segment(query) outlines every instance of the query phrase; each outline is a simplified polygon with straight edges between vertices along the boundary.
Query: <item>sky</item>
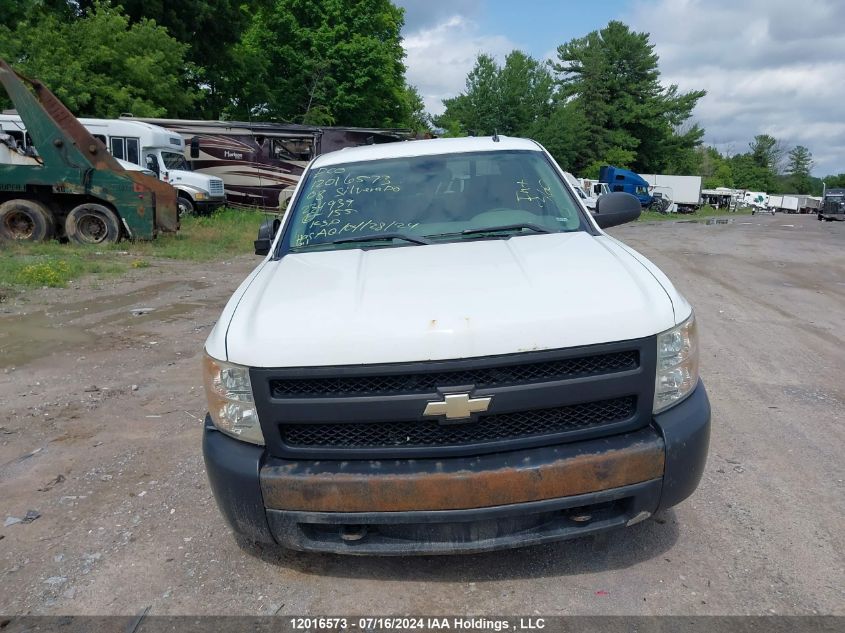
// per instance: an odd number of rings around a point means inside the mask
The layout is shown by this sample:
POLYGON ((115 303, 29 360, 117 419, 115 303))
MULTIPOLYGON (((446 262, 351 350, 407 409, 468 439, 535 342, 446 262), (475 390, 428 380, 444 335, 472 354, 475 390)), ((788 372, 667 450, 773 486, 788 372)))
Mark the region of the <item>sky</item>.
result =
POLYGON ((815 162, 813 173, 820 176, 845 172, 845 0, 604 0, 600 2, 568 0, 394 0, 406 10, 406 23, 403 31, 408 80, 418 88, 431 114, 443 112, 442 99, 461 92, 478 53, 486 52, 503 61, 505 54, 517 48, 539 59, 555 58, 557 45, 605 26, 610 19, 622 20, 636 31, 647 31, 658 55, 663 84, 677 84, 682 90, 705 89, 708 94, 699 101, 692 118, 705 128, 705 142, 728 154, 744 153, 755 134, 770 134, 790 148, 801 143, 812 151, 815 162))

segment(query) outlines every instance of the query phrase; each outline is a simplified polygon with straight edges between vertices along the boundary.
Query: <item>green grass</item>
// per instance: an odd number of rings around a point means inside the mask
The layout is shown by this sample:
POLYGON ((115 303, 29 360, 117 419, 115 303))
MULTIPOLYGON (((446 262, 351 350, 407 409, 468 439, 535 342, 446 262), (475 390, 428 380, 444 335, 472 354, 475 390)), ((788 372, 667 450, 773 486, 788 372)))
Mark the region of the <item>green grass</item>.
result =
POLYGON ((166 234, 151 242, 122 242, 110 245, 84 246, 52 242, 37 244, 5 244, 0 247, 0 287, 65 287, 68 281, 88 274, 103 275, 119 274, 131 269, 142 269, 152 265, 150 259, 163 258, 203 262, 251 252, 258 227, 266 214, 254 211, 223 209, 210 216, 184 218, 180 232, 176 234, 166 234))
MULTIPOLYGON (((38 244, 7 244, 0 247, 0 287, 65 287, 68 281, 89 274, 106 276, 124 273, 130 269, 148 268, 156 258, 206 262, 252 252, 258 227, 266 215, 260 212, 231 209, 223 209, 210 216, 184 218, 178 234, 166 234, 151 242, 123 242, 111 245, 83 246, 53 242, 38 244)), ((727 215, 750 215, 750 209, 742 209, 735 213, 706 206, 694 214, 662 214, 645 211, 638 221, 658 221, 696 219, 727 215)))
POLYGON ((121 243, 107 247, 113 250, 124 251, 128 250, 131 255, 138 257, 159 257, 195 261, 210 261, 235 255, 251 253, 258 228, 262 220, 268 216, 262 212, 233 209, 222 209, 209 216, 183 218, 180 231, 176 234, 166 234, 151 242, 121 243))
POLYGON ((644 211, 638 220, 639 222, 654 221, 671 221, 708 218, 723 216, 730 216, 751 215, 751 207, 740 208, 736 211, 730 211, 726 208, 721 208, 717 209, 708 205, 706 205, 694 213, 688 214, 673 213, 669 214, 662 214, 652 211, 644 211))

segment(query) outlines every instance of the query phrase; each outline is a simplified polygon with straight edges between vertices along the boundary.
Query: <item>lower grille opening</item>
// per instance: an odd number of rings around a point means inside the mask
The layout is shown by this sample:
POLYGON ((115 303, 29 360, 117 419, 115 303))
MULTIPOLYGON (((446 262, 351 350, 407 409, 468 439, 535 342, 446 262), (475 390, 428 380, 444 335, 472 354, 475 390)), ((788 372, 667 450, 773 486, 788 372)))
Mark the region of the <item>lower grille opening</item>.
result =
POLYGON ((574 535, 579 531, 594 526, 615 523, 621 524, 630 513, 633 501, 630 497, 617 500, 592 504, 583 507, 525 514, 519 514, 493 519, 441 522, 411 523, 373 523, 355 526, 311 523, 298 523, 298 527, 310 542, 344 542, 350 547, 386 541, 437 544, 473 543, 517 536, 541 535, 545 532, 565 530, 574 535), (574 514, 591 516, 589 521, 573 521, 574 514), (350 528, 354 528, 355 540, 346 538, 350 532, 350 528))
POLYGON ((484 416, 475 421, 459 424, 442 424, 436 421, 365 422, 301 424, 282 424, 280 428, 283 444, 292 448, 352 449, 438 447, 457 446, 561 434, 595 428, 626 421, 636 414, 637 399, 634 395, 606 400, 560 407, 484 416))

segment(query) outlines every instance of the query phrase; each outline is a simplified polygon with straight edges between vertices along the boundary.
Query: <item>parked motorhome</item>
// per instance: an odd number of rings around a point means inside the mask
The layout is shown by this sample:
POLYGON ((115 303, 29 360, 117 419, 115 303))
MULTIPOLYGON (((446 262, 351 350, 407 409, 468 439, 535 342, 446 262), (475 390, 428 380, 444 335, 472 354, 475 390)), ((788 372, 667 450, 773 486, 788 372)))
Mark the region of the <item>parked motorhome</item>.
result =
POLYGON ((233 205, 277 209, 282 191, 296 184, 309 161, 318 155, 345 147, 405 140, 409 135, 408 130, 330 127, 318 127, 294 124, 282 124, 262 122, 216 121, 139 118, 124 117, 124 120, 141 121, 161 126, 179 134, 184 141, 185 156, 194 171, 222 179, 225 186, 227 200, 233 205))
POLYGON ((717 209, 722 208, 729 208, 734 207, 738 195, 742 194, 734 189, 723 187, 718 187, 714 189, 702 189, 701 194, 701 198, 702 204, 708 205, 717 209))
MULTIPOLYGON (((171 184, 178 192, 179 214, 208 213, 226 203, 223 180, 206 174, 192 172, 184 156, 184 142, 181 136, 162 127, 144 122, 118 119, 79 118, 80 123, 96 138, 101 141, 116 159, 128 162, 153 172, 162 181, 171 184)), ((28 135, 19 115, 15 113, 5 113, 0 116, 0 125, 5 133, 12 135, 22 148, 29 147, 28 135)))

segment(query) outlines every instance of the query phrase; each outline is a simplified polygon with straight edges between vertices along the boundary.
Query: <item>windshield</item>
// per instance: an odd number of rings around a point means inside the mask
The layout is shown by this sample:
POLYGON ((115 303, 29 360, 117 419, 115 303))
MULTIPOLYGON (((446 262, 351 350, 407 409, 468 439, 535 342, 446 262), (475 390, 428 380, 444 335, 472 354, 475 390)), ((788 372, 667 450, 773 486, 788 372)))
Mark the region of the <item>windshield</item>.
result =
POLYGON ((183 154, 174 152, 162 151, 161 153, 166 169, 171 170, 180 170, 189 171, 190 167, 187 162, 183 154))
POLYGON ((290 250, 300 250, 400 246, 472 239, 503 239, 513 235, 587 230, 577 205, 548 159, 539 151, 490 151, 377 160, 311 169, 295 203, 283 243, 290 250))

